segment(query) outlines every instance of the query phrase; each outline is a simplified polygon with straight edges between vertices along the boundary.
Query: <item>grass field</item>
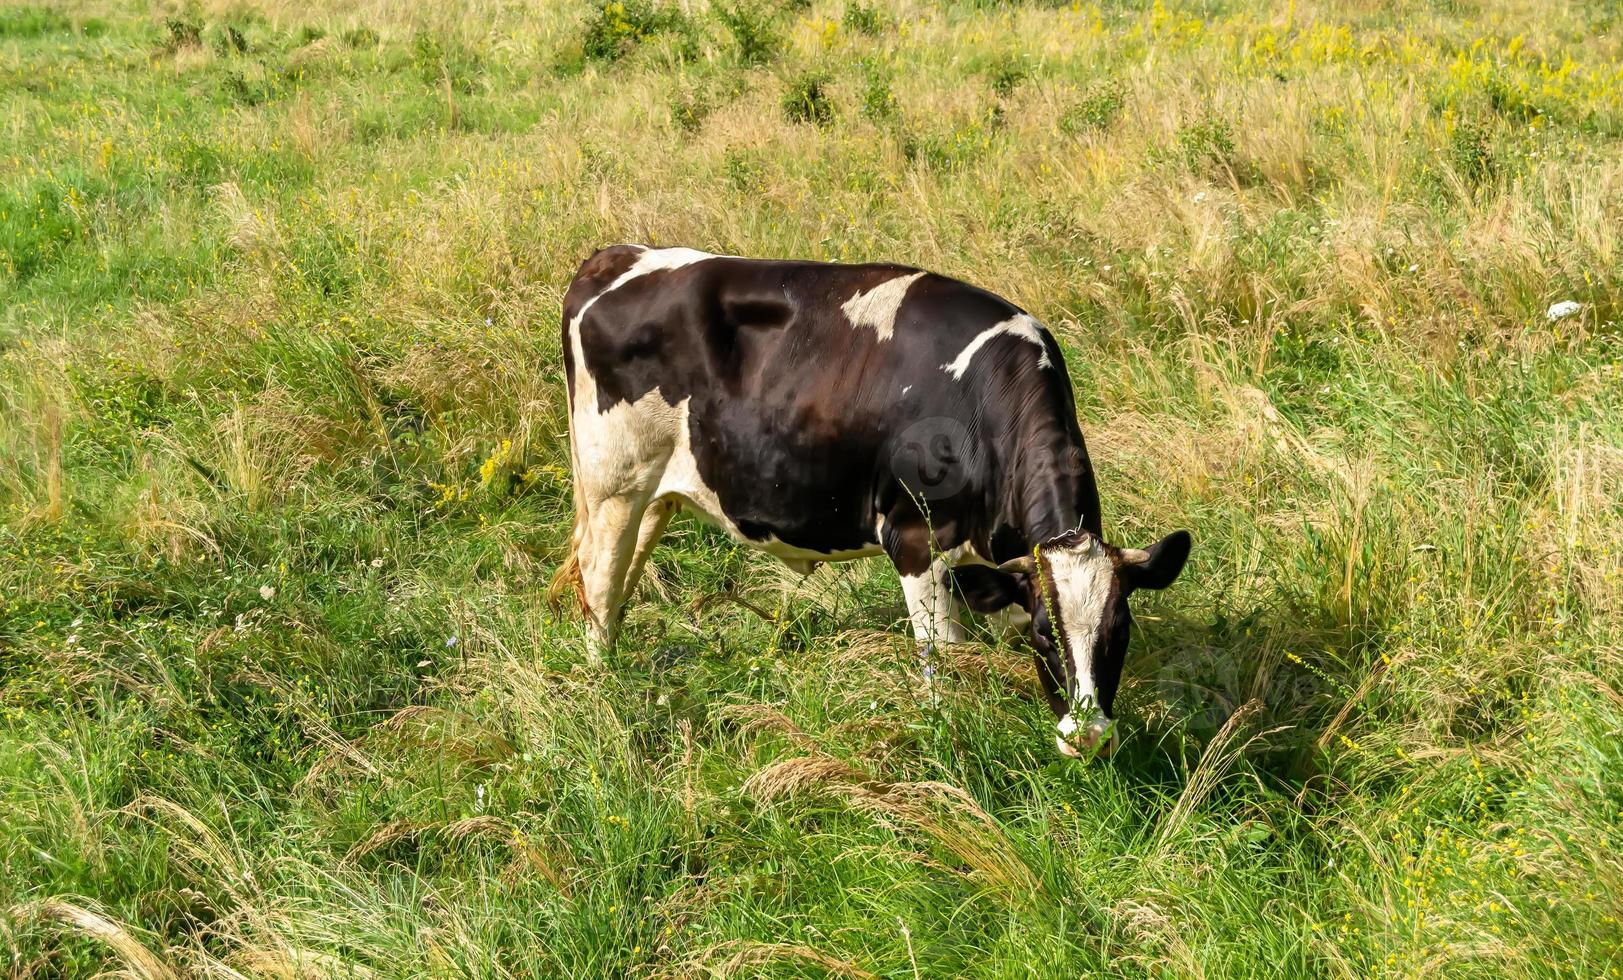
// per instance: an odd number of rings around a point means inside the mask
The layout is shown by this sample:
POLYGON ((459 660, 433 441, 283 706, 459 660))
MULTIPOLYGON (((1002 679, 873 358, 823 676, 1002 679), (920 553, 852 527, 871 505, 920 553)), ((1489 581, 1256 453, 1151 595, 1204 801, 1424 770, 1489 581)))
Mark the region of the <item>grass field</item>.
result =
POLYGON ((1623 976, 1623 10, 1609 0, 1165 0, 1081 4, 515 0, 9 4, 0 10, 0 944, 10 977, 524 977, 1623 976), (992 287, 1062 336, 1115 542, 1137 546, 1186 526, 1197 548, 1177 586, 1144 598, 1120 697, 1121 751, 1089 765, 1060 758, 1026 655, 1014 645, 969 644, 948 656, 937 704, 921 696, 896 578, 882 561, 824 568, 805 581, 685 517, 675 522, 610 664, 587 666, 580 619, 545 602, 572 518, 557 325, 566 280, 592 248, 627 239, 762 256, 905 261, 992 287))

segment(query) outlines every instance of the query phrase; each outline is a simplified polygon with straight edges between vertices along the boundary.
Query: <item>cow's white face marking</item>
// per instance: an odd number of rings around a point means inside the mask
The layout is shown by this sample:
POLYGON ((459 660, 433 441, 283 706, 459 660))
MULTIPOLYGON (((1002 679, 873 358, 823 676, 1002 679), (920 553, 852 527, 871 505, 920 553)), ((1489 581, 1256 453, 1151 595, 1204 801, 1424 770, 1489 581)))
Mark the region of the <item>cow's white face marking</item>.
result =
POLYGON ((1091 728, 1106 720, 1100 707, 1092 672, 1093 655, 1104 628, 1104 618, 1114 579, 1114 563, 1096 537, 1088 534, 1078 546, 1043 548, 1040 556, 1052 579, 1055 594, 1050 599, 1058 608, 1065 655, 1070 658, 1075 680, 1069 695, 1073 710, 1090 712, 1087 725, 1091 728))
POLYGON ((840 307, 854 327, 869 327, 875 330, 881 342, 892 339, 898 310, 909 287, 926 273, 920 272, 891 279, 866 291, 858 291, 840 307))
POLYGON ((1040 351, 1039 366, 1043 368, 1053 367, 1046 343, 1047 331, 1040 323, 1028 314, 1019 314, 981 331, 951 362, 941 365, 941 369, 953 375, 956 381, 962 379, 976 353, 987 343, 996 337, 1005 334, 1023 339, 1037 346, 1040 351))

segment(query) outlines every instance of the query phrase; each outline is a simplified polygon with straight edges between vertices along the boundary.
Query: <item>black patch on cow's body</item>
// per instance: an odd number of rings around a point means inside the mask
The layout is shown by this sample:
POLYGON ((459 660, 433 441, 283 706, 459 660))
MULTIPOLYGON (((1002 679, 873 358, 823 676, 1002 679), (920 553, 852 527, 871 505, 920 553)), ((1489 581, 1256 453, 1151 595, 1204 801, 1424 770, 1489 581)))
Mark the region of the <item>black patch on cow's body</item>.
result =
POLYGON ((1098 500, 1060 350, 1044 333, 1049 368, 1038 366, 1043 350, 1024 338, 998 335, 979 350, 961 380, 944 370, 981 332, 1024 311, 991 293, 944 276, 924 274, 909 286, 888 341, 870 326, 853 324, 841 307, 855 295, 918 270, 895 265, 848 265, 715 257, 635 277, 606 293, 601 292, 635 263, 642 250, 621 245, 587 259, 564 301, 565 353, 571 386, 576 368, 567 326, 584 306, 580 337, 585 366, 597 383, 599 412, 654 392, 672 406, 688 398, 691 445, 701 478, 716 493, 727 519, 752 541, 776 540, 819 555, 855 551, 882 543, 903 574, 916 574, 928 565, 931 551, 966 545, 993 562, 1013 557, 1069 528, 1100 529, 1098 500))

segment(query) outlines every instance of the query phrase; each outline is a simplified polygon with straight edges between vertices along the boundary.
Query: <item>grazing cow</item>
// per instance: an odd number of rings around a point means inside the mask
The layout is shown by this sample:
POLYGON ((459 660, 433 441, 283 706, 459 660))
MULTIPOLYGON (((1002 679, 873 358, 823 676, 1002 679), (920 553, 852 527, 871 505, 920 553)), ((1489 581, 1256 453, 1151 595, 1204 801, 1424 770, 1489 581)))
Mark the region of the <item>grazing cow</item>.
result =
POLYGON ((955 616, 960 602, 979 612, 1024 610, 1047 698, 1059 719, 1057 744, 1068 755, 1103 748, 1132 621, 1126 599, 1136 588, 1163 589, 1182 571, 1191 543, 1182 530, 1141 551, 1104 543, 1097 493, 1059 345, 1037 320, 991 292, 910 267, 744 259, 687 249, 621 245, 598 251, 581 265, 563 301, 563 331, 576 511, 572 556, 563 573, 576 583, 594 657, 609 646, 652 548, 678 505, 693 510, 740 541, 806 571, 818 563, 886 554, 899 573, 909 615, 920 645, 963 638, 955 616))

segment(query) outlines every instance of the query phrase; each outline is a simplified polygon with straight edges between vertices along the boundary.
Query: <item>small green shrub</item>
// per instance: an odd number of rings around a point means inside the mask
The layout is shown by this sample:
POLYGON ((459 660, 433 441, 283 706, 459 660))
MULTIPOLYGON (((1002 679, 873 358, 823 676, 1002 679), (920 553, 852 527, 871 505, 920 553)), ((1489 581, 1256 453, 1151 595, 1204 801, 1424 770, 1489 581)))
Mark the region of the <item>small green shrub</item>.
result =
POLYGON ((835 117, 835 109, 827 91, 830 79, 826 73, 818 71, 808 71, 792 79, 783 97, 782 108, 786 118, 795 123, 811 123, 820 127, 831 123, 835 117))
POLYGON ((1119 116, 1125 104, 1125 89, 1118 80, 1104 79, 1094 83, 1088 88, 1079 102, 1065 111, 1061 117, 1059 125, 1063 132, 1073 135, 1089 130, 1102 130, 1112 125, 1119 116))
POLYGON ((773 16, 771 12, 748 3, 741 3, 731 6, 718 5, 712 8, 717 18, 732 36, 736 56, 740 64, 750 67, 765 64, 775 58, 782 45, 782 40, 773 25, 773 16))
POLYGON ((375 48, 380 40, 378 33, 372 28, 364 26, 358 26, 342 32, 341 39, 347 46, 354 49, 375 48))
POLYGON ((618 61, 644 42, 659 34, 673 31, 682 32, 687 26, 686 17, 678 10, 658 7, 646 0, 606 0, 596 7, 593 15, 588 19, 582 42, 582 50, 587 59, 603 62, 618 61))
POLYGON ((202 25, 198 22, 183 18, 170 18, 165 22, 166 34, 165 47, 170 50, 197 46, 201 43, 202 25))
POLYGON ((861 107, 862 115, 873 120, 886 120, 894 117, 897 112, 897 103, 891 84, 889 71, 879 64, 865 62, 863 66, 863 87, 861 107))
POLYGON ((1459 121, 1452 131, 1448 148, 1448 160, 1455 172, 1470 186, 1476 187, 1491 180, 1496 175, 1498 168, 1493 147, 1493 134, 1489 127, 1480 119, 1468 118, 1459 121))
POLYGON ((911 163, 918 163, 931 170, 949 172, 968 166, 983 156, 991 148, 993 137, 991 129, 977 121, 956 127, 946 132, 933 132, 921 134, 902 133, 900 147, 904 157, 911 163))
POLYGON ((883 32, 886 25, 885 17, 877 7, 857 2, 849 2, 845 7, 841 20, 842 27, 854 33, 872 36, 876 36, 883 32))
POLYGON ((764 174, 764 169, 758 160, 739 151, 729 150, 724 159, 723 167, 725 176, 729 185, 741 193, 749 193, 758 189, 764 174))
POLYGON ((231 101, 244 106, 260 106, 277 95, 276 83, 261 72, 248 72, 238 69, 232 69, 225 76, 222 82, 222 90, 231 101))
POLYGON ((421 80, 428 85, 440 85, 448 80, 456 91, 466 94, 473 92, 482 69, 482 61, 478 54, 459 41, 420 31, 413 39, 412 64, 421 80))
POLYGON ((1184 163, 1192 171, 1200 172, 1213 168, 1231 168, 1235 149, 1231 125, 1226 120, 1216 117, 1210 117, 1202 121, 1182 128, 1176 133, 1176 142, 1184 163))
POLYGON ((694 89, 681 89, 670 95, 669 108, 673 123, 684 133, 693 134, 700 130, 712 107, 703 93, 694 89))
POLYGON ((986 70, 988 79, 995 94, 1004 98, 1010 96, 1019 86, 1031 77, 1032 71, 1029 57, 1024 55, 1004 54, 995 59, 986 70))

